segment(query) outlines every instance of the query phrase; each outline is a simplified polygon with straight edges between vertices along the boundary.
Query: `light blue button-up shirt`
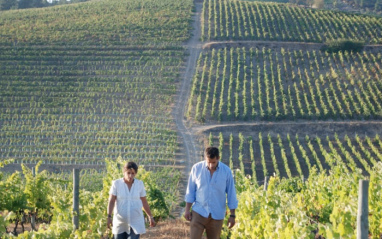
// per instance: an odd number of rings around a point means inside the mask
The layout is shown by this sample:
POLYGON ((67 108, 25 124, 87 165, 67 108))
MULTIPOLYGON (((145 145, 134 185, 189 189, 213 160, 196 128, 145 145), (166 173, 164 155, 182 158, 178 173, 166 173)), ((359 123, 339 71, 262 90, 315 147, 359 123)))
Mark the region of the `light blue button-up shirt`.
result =
POLYGON ((188 203, 193 203, 192 210, 204 217, 208 217, 210 213, 212 218, 216 220, 220 220, 224 219, 226 211, 226 201, 229 209, 237 209, 238 203, 234 182, 231 170, 227 165, 219 161, 218 166, 212 177, 210 171, 208 170, 206 160, 198 163, 193 166, 189 177, 185 200, 188 203))

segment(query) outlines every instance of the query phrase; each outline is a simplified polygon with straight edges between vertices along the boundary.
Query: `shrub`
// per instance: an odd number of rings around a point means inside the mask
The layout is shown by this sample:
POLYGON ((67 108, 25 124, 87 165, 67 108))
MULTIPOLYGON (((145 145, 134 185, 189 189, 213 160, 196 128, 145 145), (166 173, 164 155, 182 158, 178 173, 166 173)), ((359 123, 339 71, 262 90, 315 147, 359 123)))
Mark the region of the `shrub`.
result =
POLYGON ((362 50, 365 44, 364 42, 360 41, 351 40, 345 39, 339 39, 335 40, 327 41, 322 49, 328 52, 350 51, 354 52, 358 52, 362 50))

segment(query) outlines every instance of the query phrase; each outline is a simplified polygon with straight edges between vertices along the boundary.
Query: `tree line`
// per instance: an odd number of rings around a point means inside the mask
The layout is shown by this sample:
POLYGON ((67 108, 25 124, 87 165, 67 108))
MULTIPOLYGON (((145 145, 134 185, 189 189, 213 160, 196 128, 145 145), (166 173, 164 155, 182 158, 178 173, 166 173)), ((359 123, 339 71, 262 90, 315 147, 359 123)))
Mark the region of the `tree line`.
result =
POLYGON ((378 11, 382 11, 382 0, 346 0, 344 1, 351 5, 356 7, 369 9, 371 10, 378 11))
POLYGON ((87 1, 85 0, 0 0, 0 11, 6 10, 17 9, 38 8, 46 7, 65 4, 83 2, 87 1))
MULTIPOLYGON (((309 7, 313 7, 321 9, 324 8, 324 4, 331 5, 335 8, 337 7, 340 2, 339 0, 249 0, 252 1, 272 2, 287 3, 288 3, 300 5, 304 5, 309 7)), ((364 9, 379 12, 377 11, 382 11, 382 0, 344 0, 342 1, 356 8, 364 9)))

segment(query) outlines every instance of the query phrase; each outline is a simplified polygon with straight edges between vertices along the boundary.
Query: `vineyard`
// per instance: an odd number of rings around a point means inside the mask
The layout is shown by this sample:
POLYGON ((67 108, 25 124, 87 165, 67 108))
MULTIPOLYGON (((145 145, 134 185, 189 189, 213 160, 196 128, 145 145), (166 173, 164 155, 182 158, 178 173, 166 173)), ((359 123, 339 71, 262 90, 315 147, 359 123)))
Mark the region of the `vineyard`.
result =
POLYGON ((237 127, 232 126, 226 127, 218 127, 206 131, 201 138, 204 145, 213 145, 220 148, 222 161, 234 169, 238 169, 253 178, 254 182, 261 184, 266 176, 276 175, 281 178, 308 178, 313 170, 321 172, 331 170, 335 165, 343 164, 345 173, 351 173, 357 170, 364 175, 369 175, 373 167, 382 161, 382 141, 380 134, 380 130, 377 125, 353 125, 352 127, 341 125, 331 127, 325 124, 315 128, 308 124, 299 126, 286 124, 285 126, 274 126, 270 125, 237 127), (333 131, 335 133, 327 133, 333 131))
POLYGON ((9 11, 2 12, 0 19, 0 44, 11 45, 59 45, 85 45, 110 46, 114 45, 123 46, 131 46, 136 49, 142 46, 153 46, 170 45, 175 46, 189 38, 189 22, 192 6, 192 1, 188 0, 182 2, 170 0, 158 1, 160 0, 126 1, 106 0, 104 1, 91 1, 84 3, 67 5, 50 8, 9 11))
POLYGON ((309 9, 291 6, 284 4, 254 2, 231 0, 207 0, 203 2, 202 23, 201 29, 202 33, 202 41, 219 40, 257 40, 280 41, 317 42, 323 42, 334 39, 350 39, 364 41, 368 43, 382 43, 382 23, 381 18, 363 15, 348 14, 339 12, 309 9))
POLYGON ((135 159, 143 163, 170 163, 177 148, 177 137, 172 120, 168 117, 170 113, 169 105, 176 91, 176 83, 184 54, 183 50, 159 50, 131 51, 117 47, 109 49, 66 47, 65 49, 44 47, 39 49, 3 47, 0 62, 1 90, 0 117, 1 125, 0 142, 1 158, 13 158, 21 162, 36 162, 42 159, 46 163, 76 164, 81 163, 96 164, 108 157, 115 158, 123 154, 128 159, 135 159))
POLYGON ((367 178, 370 182, 369 195, 369 238, 378 239, 381 235, 382 204, 381 197, 382 188, 380 184, 382 164, 382 149, 381 130, 378 123, 356 123, 351 124, 341 123, 335 124, 306 122, 305 124, 281 123, 257 124, 218 126, 206 130, 199 136, 200 144, 205 145, 212 145, 218 147, 221 152, 221 161, 230 166, 234 171, 239 202, 239 207, 237 211, 237 224, 231 231, 225 230, 222 237, 228 236, 231 238, 320 238, 356 238, 357 232, 358 180, 367 178), (271 178, 267 190, 263 189, 266 178, 271 178))
POLYGON ((0 158, 5 159, 15 158, 16 163, 37 163, 40 159, 46 164, 88 164, 93 165, 104 164, 105 157, 116 158, 123 154, 126 160, 134 160, 147 165, 171 165, 175 163, 175 153, 178 148, 178 138, 175 126, 171 116, 171 105, 177 90, 177 82, 182 71, 185 52, 180 43, 189 37, 187 20, 191 13, 191 1, 181 4, 175 1, 142 1, 138 2, 104 1, 94 2, 36 10, 20 11, 16 14, 11 11, 4 12, 0 18, 1 49, 0 66, 0 158))
MULTIPOLYGON (((121 157, 111 160, 105 159, 106 168, 101 172, 90 170, 82 170, 80 176, 80 202, 81 206, 80 227, 75 231, 71 222, 73 214, 71 210, 73 195, 73 174, 65 172, 58 174, 53 174, 44 170, 40 172, 41 161, 36 165, 34 171, 22 164, 22 172, 17 171, 11 174, 4 174, 0 171, 0 188, 2 192, 13 192, 4 194, 0 199, 1 212, 0 217, 0 231, 2 238, 15 238, 17 224, 30 224, 34 231, 30 232, 27 230, 19 232, 19 238, 108 238, 111 233, 106 227, 106 219, 105 214, 107 205, 108 195, 112 180, 123 177, 120 169, 126 162, 121 157), (16 227, 10 225, 11 221, 16 227), (35 229, 39 225, 38 231, 35 229)), ((180 173, 169 168, 155 173, 139 168, 139 178, 145 182, 149 202, 154 217, 164 219, 169 216, 169 209, 167 205, 173 205, 178 196, 173 188, 178 186, 180 173)), ((11 162, 6 161, 0 164, 0 168, 11 162)))
POLYGON ((104 0, 40 9, 35 9, 1 12, 0 21, 0 169, 0 187, 2 192, 10 192, 0 199, 0 238, 7 237, 11 232, 15 235, 21 233, 16 224, 23 222, 40 225, 38 232, 24 232, 22 238, 95 238, 110 234, 106 229, 106 220, 104 216, 111 181, 121 176, 121 164, 127 161, 136 161, 140 166, 140 179, 147 181, 148 199, 153 203, 162 203, 164 210, 152 205, 152 212, 159 217, 166 218, 177 207, 180 196, 179 185, 183 179, 180 173, 179 138, 172 114, 172 106, 177 93, 180 75, 184 70, 185 50, 181 43, 190 37, 189 19, 192 12, 192 1, 179 2, 171 0, 161 1, 150 0, 130 1, 104 0), (81 205, 80 228, 75 232, 71 220, 72 174, 63 169, 68 167, 97 169, 83 169, 81 179, 81 205), (26 165, 39 167, 60 172, 39 172, 34 176, 26 165))
POLYGON ((309 9, 286 4, 268 3, 228 0, 205 0, 201 14, 201 40, 206 42, 197 62, 185 115, 193 124, 201 148, 212 144, 220 149, 222 161, 234 170, 239 201, 237 225, 231 231, 225 230, 223 237, 242 238, 357 238, 357 201, 358 179, 370 179, 369 198, 369 238, 381 238, 382 206, 380 198, 381 188, 378 183, 381 176, 382 146, 380 121, 382 116, 381 51, 379 46, 367 46, 357 51, 324 49, 322 43, 329 45, 336 40, 345 39, 357 44, 381 44, 381 18, 377 17, 333 11, 309 9), (270 176, 269 188, 265 191, 262 186, 270 176))
POLYGON ((382 43, 382 17, 305 8, 289 4, 225 0, 184 1, 168 0, 148 0, 136 1, 104 0, 39 9, 1 11, 0 19, 0 188, 4 195, 0 200, 0 237, 11 238, 19 222, 38 220, 39 230, 20 234, 19 238, 100 238, 111 234, 106 228, 106 205, 111 181, 121 176, 121 167, 127 161, 136 161, 140 168, 137 177, 144 181, 154 216, 164 219, 173 213, 179 217, 185 182, 192 163, 203 159, 197 150, 211 144, 221 150, 221 160, 233 170, 239 202, 235 227, 231 230, 223 229, 223 238, 356 238, 358 179, 370 179, 369 202, 369 237, 379 239, 382 234, 382 203, 381 199, 382 161, 382 50, 378 44, 382 43), (80 192, 80 227, 75 231, 72 222, 72 173, 64 170, 70 168, 82 168, 80 192), (332 40, 349 41, 360 46, 359 51, 338 50, 332 52, 321 48, 332 40), (39 170, 38 168, 61 169, 60 173, 39 170), (267 190, 261 186, 268 182, 267 190))
MULTIPOLYGON (((344 238, 357 238, 358 182, 363 177, 359 171, 347 173, 343 164, 336 164, 329 173, 312 171, 308 179, 304 180, 298 179, 287 179, 273 176, 266 191, 261 187, 254 185, 251 179, 246 177, 238 170, 236 175, 237 188, 239 200, 239 207, 237 211, 237 225, 229 232, 224 235, 230 235, 230 238, 248 238, 252 239, 261 238, 344 238)), ((379 239, 381 235, 382 202, 381 197, 382 188, 380 184, 382 172, 382 165, 379 161, 372 170, 370 176, 369 199, 369 229, 366 238, 379 239)))
POLYGON ((330 53, 318 50, 300 50, 284 48, 226 47, 206 51, 199 56, 186 116, 200 122, 215 120, 219 121, 246 120, 274 120, 287 119, 291 120, 300 119, 381 119, 382 86, 381 81, 382 71, 381 67, 382 57, 381 52, 364 51, 356 53, 344 52, 330 53))

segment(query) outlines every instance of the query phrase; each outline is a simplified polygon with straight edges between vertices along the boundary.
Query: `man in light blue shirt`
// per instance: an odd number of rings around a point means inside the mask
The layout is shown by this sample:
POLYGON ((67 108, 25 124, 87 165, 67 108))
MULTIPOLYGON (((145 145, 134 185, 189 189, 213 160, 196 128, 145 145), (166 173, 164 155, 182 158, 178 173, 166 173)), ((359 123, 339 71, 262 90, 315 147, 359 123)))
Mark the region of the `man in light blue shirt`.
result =
POLYGON ((219 150, 215 147, 209 147, 205 149, 204 156, 205 160, 195 164, 192 168, 189 178, 185 199, 186 203, 185 214, 184 216, 186 220, 190 221, 190 227, 191 239, 200 239, 205 229, 206 231, 208 239, 218 239, 220 236, 224 218, 226 214, 226 205, 230 210, 230 215, 228 221, 228 228, 232 228, 235 224, 235 209, 237 208, 238 204, 234 182, 231 170, 229 167, 220 161, 219 150), (192 213, 190 211, 192 205, 192 213))

